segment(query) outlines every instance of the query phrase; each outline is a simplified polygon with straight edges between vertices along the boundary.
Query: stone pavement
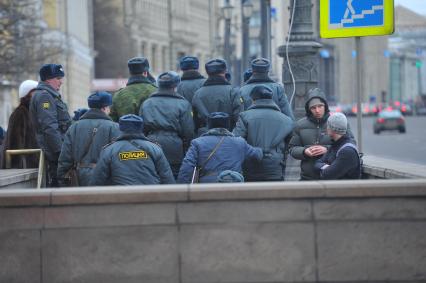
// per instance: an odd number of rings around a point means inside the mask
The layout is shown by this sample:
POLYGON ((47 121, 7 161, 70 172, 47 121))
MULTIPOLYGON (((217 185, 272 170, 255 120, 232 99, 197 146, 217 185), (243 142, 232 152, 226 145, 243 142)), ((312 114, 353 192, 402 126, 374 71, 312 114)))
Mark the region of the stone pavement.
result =
POLYGON ((375 169, 383 172, 383 178, 389 179, 390 178, 394 179, 397 178, 426 178, 426 166, 424 165, 413 163, 404 162, 370 155, 366 155, 363 157, 364 165, 364 171, 367 169, 375 169))
POLYGON ((38 168, 33 168, 29 169, 4 169, 0 170, 0 190, 2 187, 15 188, 13 187, 20 188, 33 188, 37 186, 37 180, 38 168))

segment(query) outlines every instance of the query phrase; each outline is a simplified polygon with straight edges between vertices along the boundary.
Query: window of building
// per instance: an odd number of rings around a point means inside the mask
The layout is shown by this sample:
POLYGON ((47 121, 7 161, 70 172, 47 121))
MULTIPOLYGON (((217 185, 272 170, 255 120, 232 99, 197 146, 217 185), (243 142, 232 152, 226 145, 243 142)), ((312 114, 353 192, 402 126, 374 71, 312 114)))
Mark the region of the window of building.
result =
POLYGON ((261 51, 261 46, 260 42, 258 38, 254 38, 249 40, 249 50, 250 58, 253 58, 260 57, 261 51))
POLYGON ((250 27, 260 27, 261 25, 261 16, 259 11, 253 11, 252 17, 250 19, 250 27))
POLYGON ((142 53, 141 55, 145 57, 147 52, 146 45, 146 43, 144 42, 142 42, 141 47, 141 53, 142 53))
POLYGON ((168 58, 168 56, 167 47, 163 46, 165 47, 162 47, 162 71, 166 71, 168 68, 167 64, 168 58))

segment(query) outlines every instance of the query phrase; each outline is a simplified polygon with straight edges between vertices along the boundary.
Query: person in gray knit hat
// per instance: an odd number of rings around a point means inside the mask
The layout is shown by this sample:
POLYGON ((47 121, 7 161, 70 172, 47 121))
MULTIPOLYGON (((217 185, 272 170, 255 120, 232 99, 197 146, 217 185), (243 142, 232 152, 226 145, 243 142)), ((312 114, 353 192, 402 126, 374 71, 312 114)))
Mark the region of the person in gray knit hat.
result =
POLYGON ((347 128, 348 123, 345 115, 341 113, 335 113, 328 118, 327 123, 327 133, 330 137, 332 141, 332 145, 325 155, 316 161, 315 166, 316 170, 319 171, 320 179, 332 180, 341 179, 361 179, 361 160, 355 142, 351 137, 347 135, 347 128))
POLYGON ((332 115, 331 115, 329 119, 327 121, 327 128, 335 133, 339 135, 345 135, 347 131, 347 127, 348 123, 345 115, 341 113, 336 113, 332 115))

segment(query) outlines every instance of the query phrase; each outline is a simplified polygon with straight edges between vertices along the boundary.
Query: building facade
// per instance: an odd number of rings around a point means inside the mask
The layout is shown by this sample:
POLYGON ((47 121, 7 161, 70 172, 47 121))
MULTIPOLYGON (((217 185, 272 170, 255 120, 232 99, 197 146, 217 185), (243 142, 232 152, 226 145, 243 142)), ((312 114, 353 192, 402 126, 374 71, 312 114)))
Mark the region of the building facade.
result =
POLYGON ((81 107, 87 107, 87 98, 90 93, 90 87, 93 76, 94 56, 93 48, 92 1, 84 0, 46 0, 28 1, 24 0, 19 3, 25 7, 30 7, 31 15, 34 19, 31 24, 36 26, 41 35, 31 38, 32 42, 27 46, 18 45, 13 48, 21 49, 22 58, 27 64, 31 64, 31 69, 20 72, 13 78, 6 80, 2 78, 0 87, 3 94, 0 98, 2 113, 0 117, 0 125, 7 126, 10 114, 19 102, 17 90, 21 81, 28 79, 39 80, 38 71, 43 63, 58 63, 63 65, 66 76, 60 92, 67 103, 71 112, 75 109, 81 107), (46 49, 42 46, 50 46, 55 46, 55 50, 50 53, 46 54, 46 49))
POLYGON ((415 12, 401 6, 397 6, 395 11, 396 29, 395 33, 389 40, 389 48, 391 61, 390 68, 390 86, 389 101, 401 101, 408 102, 422 106, 426 104, 426 24, 426 17, 420 15, 415 12))
POLYGON ((53 9, 47 19, 50 29, 62 31, 59 37, 63 38, 65 45, 65 51, 59 58, 58 62, 64 65, 66 76, 61 92, 69 106, 70 111, 83 107, 87 107, 87 98, 90 94, 90 86, 94 75, 93 26, 93 17, 92 0, 72 0, 74 1, 61 0, 57 1, 53 0, 43 0, 46 1, 55 1, 56 5, 49 6, 53 9))
POLYGON ((94 0, 94 31, 96 56, 95 63, 95 77, 101 79, 107 78, 111 79, 124 78, 128 76, 127 63, 128 59, 137 56, 143 56, 149 59, 152 74, 157 75, 164 71, 178 70, 178 58, 187 55, 197 56, 200 60, 200 67, 215 54, 215 48, 216 20, 219 15, 218 4, 215 0, 179 0, 173 1, 167 0, 94 0))

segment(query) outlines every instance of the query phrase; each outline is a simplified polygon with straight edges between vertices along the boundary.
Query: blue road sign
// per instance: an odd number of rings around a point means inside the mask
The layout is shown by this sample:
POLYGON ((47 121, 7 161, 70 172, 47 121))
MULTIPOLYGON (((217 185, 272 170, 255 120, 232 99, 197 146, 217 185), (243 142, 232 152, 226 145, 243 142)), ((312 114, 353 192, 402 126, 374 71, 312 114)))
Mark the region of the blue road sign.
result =
POLYGON ((383 35, 393 33, 393 28, 394 24, 393 17, 393 0, 321 0, 320 5, 321 17, 321 21, 320 31, 321 37, 329 38, 338 37, 366 36, 373 35, 383 35))
POLYGON ((384 0, 360 0, 356 1, 352 0, 330 0, 330 28, 364 27, 380 26, 384 26, 384 0))

